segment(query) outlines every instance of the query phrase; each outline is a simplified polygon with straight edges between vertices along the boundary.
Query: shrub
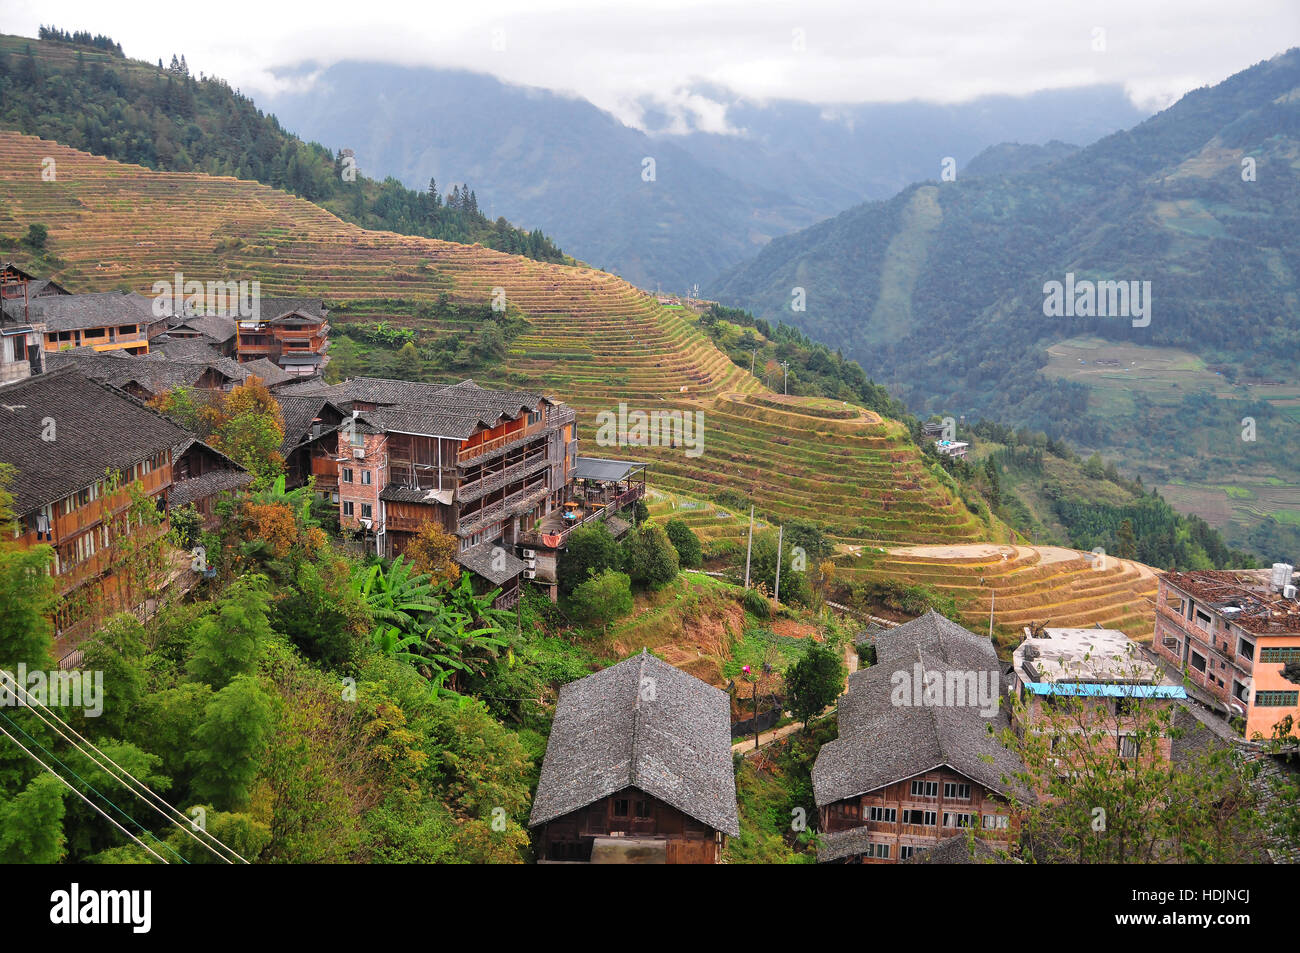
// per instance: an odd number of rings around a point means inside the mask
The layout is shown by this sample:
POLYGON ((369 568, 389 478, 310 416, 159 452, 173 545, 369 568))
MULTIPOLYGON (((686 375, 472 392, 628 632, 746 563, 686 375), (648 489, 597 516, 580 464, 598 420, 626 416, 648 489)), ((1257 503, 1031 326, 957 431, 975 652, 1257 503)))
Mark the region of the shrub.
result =
POLYGON ((679 519, 672 519, 665 524, 665 532, 677 553, 681 567, 694 568, 702 565, 703 559, 702 547, 698 537, 685 522, 679 519))
POLYGON ((679 557, 663 528, 651 521, 639 527, 628 539, 625 548, 628 573, 633 581, 650 589, 659 589, 676 579, 680 566, 679 557))
POLYGON ((745 592, 742 603, 745 610, 760 619, 771 619, 771 609, 769 601, 758 590, 750 589, 745 592))

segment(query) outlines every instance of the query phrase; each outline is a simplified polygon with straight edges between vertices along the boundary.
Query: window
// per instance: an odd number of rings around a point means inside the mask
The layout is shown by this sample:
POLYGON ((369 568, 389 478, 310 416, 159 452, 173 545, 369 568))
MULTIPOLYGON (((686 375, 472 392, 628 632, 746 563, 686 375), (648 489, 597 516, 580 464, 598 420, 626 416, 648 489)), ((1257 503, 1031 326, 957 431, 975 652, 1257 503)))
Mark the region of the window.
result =
POLYGON ((982 817, 982 827, 986 830, 1003 830, 1009 828, 1009 819, 1007 815, 995 814, 987 814, 982 817))
POLYGON ((971 788, 970 784, 963 783, 945 782, 944 787, 944 798, 950 799, 970 800, 971 794, 971 788))
POLYGON ((1118 739, 1118 751, 1121 757, 1126 758, 1135 758, 1139 756, 1140 752, 1140 744, 1138 740, 1131 736, 1120 736, 1118 739))
POLYGON ((906 845, 900 847, 900 860, 906 860, 911 859, 915 852, 915 847, 906 845))
POLYGON ((538 412, 530 413, 528 414, 526 426, 531 426, 541 421, 543 415, 540 411, 538 412))
POLYGON ((1197 671, 1202 672, 1206 672, 1206 659, 1198 653, 1193 651, 1191 654, 1190 663, 1192 668, 1197 671))
POLYGON ((343 515, 349 517, 354 516, 354 503, 351 501, 344 501, 342 504, 343 515))
POLYGON ((935 811, 911 809, 913 810, 903 810, 903 822, 907 824, 922 826, 935 826, 937 816, 935 811))
POLYGON ((1255 696, 1255 702, 1256 706, 1273 707, 1285 707, 1296 706, 1300 691, 1256 691, 1255 696))
POLYGON ((625 798, 615 798, 613 801, 613 815, 616 817, 627 817, 629 814, 629 799, 625 798))
POLYGON ((956 813, 944 812, 943 819, 943 827, 968 828, 972 826, 972 815, 969 813, 956 813))
POLYGON ((1263 647, 1260 653, 1260 662, 1265 663, 1275 663, 1300 662, 1300 647, 1263 647))
POLYGON ((372 505, 368 503, 361 503, 361 519, 371 519, 373 511, 372 505))
POLYGON ((362 477, 361 481, 362 485, 372 485, 372 472, 368 470, 363 470, 361 475, 362 477))
POLYGON ((870 821, 876 822, 895 823, 897 819, 897 808, 871 807, 869 817, 870 821))
POLYGON ((835 804, 833 812, 836 816, 855 819, 859 817, 859 806, 857 802, 846 802, 835 804))
POLYGON ((1195 620, 1198 625, 1207 631, 1213 631, 1213 618, 1208 614, 1198 609, 1195 614, 1195 620))
POLYGON ((354 483, 354 476, 352 468, 345 468, 340 469, 341 479, 343 483, 354 483))
POLYGON ((1246 687, 1241 683, 1233 679, 1233 696, 1244 702, 1248 702, 1248 693, 1246 687))
POLYGON ((912 780, 910 789, 912 796, 921 797, 938 797, 938 782, 930 781, 912 780))
POLYGON ((641 819, 645 819, 651 816, 650 806, 647 800, 642 799, 635 802, 635 816, 641 819))
POLYGON ((1255 652, 1255 644, 1244 638, 1238 637, 1237 654, 1249 659, 1253 659, 1255 652))
POLYGON ((873 842, 868 845, 864 856, 882 858, 889 858, 890 854, 891 845, 887 844, 873 842))

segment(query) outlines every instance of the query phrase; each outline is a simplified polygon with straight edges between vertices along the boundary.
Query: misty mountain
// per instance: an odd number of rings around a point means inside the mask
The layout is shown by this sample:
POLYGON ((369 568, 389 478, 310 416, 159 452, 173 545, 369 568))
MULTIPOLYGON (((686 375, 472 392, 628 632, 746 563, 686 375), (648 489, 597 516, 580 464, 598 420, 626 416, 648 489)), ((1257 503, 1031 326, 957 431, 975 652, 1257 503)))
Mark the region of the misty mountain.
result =
POLYGON ((821 105, 776 101, 753 104, 715 86, 692 90, 725 107, 734 135, 706 131, 644 102, 645 132, 630 127, 585 100, 500 82, 489 75, 348 61, 313 74, 309 66, 281 73, 295 89, 262 99, 281 121, 303 137, 354 149, 364 174, 396 177, 411 188, 469 182, 483 210, 529 228, 541 228, 571 254, 646 287, 681 290, 710 279, 760 250, 770 239, 804 228, 864 199, 884 197, 919 179, 933 177, 947 155, 961 165, 989 146, 1008 140, 1089 142, 1142 118, 1117 86, 1055 91, 1023 97, 988 97, 961 105, 903 104, 821 105), (654 159, 652 182, 644 161, 654 159))

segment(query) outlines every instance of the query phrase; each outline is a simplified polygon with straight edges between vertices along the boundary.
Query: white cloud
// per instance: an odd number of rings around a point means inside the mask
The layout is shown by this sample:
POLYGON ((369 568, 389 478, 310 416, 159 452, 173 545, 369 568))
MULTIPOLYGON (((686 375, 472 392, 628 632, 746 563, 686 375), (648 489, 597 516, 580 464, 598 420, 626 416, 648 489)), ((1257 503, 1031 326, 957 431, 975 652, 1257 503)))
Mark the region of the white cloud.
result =
POLYGON ((283 69, 308 62, 326 66, 346 58, 471 69, 512 82, 578 94, 634 124, 648 98, 685 126, 732 132, 723 104, 689 91, 698 81, 723 85, 749 99, 788 98, 828 104, 919 99, 954 103, 989 93, 1018 94, 1095 82, 1123 84, 1138 105, 1164 105, 1191 88, 1212 83, 1300 42, 1300 5, 1293 0, 1254 0, 1248 6, 1212 0, 1001 0, 862 3, 854 0, 656 0, 652 3, 614 3, 597 0, 479 0, 471 4, 319 2, 289 5, 241 0, 191 6, 148 0, 128 5, 91 0, 43 0, 39 14, 17 0, 0 0, 6 31, 34 34, 39 22, 111 34, 130 55, 151 61, 184 52, 192 71, 217 74, 251 94, 312 81, 310 75, 287 78, 283 69), (1093 29, 1105 29, 1106 51, 1093 51, 1093 29))

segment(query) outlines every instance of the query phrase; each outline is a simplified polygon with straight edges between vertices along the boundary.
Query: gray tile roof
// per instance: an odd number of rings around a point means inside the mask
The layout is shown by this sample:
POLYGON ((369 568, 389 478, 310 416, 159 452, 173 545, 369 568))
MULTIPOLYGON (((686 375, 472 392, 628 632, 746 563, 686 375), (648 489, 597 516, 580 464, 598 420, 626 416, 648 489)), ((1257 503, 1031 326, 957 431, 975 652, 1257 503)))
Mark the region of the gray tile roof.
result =
POLYGON ((266 358, 260 358, 255 360, 242 363, 241 365, 248 374, 257 376, 269 388, 294 380, 295 376, 290 374, 273 362, 266 358))
POLYGON ((919 646, 936 653, 946 660, 950 652, 954 653, 964 650, 973 651, 988 658, 992 663, 997 664, 996 650, 988 638, 977 635, 933 610, 894 628, 882 628, 874 634, 877 664, 884 664, 896 659, 915 660, 915 648, 919 646))
MULTIPOLYGON (((277 393, 272 396, 279 405, 284 426, 284 438, 281 448, 281 455, 285 455, 311 436, 311 425, 327 406, 334 406, 323 396, 287 395, 277 393)), ((323 433, 333 428, 327 425, 321 429, 323 433)), ((348 416, 336 408, 341 416, 348 416)))
POLYGON ((86 294, 41 296, 28 301, 28 314, 32 322, 46 324, 47 333, 126 325, 148 325, 165 319, 153 314, 153 300, 136 293, 103 292, 86 294))
POLYGON ((11 490, 15 498, 14 514, 21 516, 101 480, 108 468, 124 469, 187 441, 193 435, 131 397, 82 376, 74 368, 64 368, 4 386, 0 391, 0 460, 18 468, 11 490), (54 420, 54 441, 41 439, 46 417, 54 420))
POLYGON ((740 834, 730 736, 730 700, 726 693, 644 652, 565 686, 561 691, 528 826, 539 825, 633 786, 711 827, 734 837, 740 834))
POLYGON ((236 335, 236 323, 233 317, 215 314, 209 315, 205 314, 170 319, 169 328, 180 329, 190 329, 199 333, 203 338, 213 343, 225 343, 236 335))
POLYGON ((253 475, 242 469, 215 469, 196 477, 180 481, 174 484, 169 494, 169 505, 173 508, 181 507, 196 501, 221 492, 238 489, 248 485, 253 475))
POLYGON ((497 586, 517 577, 527 568, 527 564, 503 548, 491 543, 483 543, 460 552, 457 557, 457 561, 461 566, 482 577, 497 586), (500 548, 500 553, 493 552, 500 548))
POLYGON ((1012 864, 1020 862, 1011 857, 1004 845, 994 845, 980 837, 970 838, 965 833, 948 837, 935 846, 924 850, 919 850, 903 863, 958 864, 1012 864))
MULTIPOLYGON (((983 838, 975 837, 973 846, 965 832, 944 838, 939 844, 929 848, 918 848, 911 858, 900 862, 905 863, 971 864, 976 863, 1005 864, 1016 863, 1003 846, 993 847, 983 838)), ((819 863, 827 863, 863 855, 872 841, 873 832, 867 826, 819 835, 817 857, 819 863)))
POLYGON ((898 673, 914 684, 917 664, 923 680, 929 672, 961 680, 965 686, 982 681, 996 699, 1001 694, 1001 664, 990 642, 940 617, 929 614, 887 633, 891 636, 906 628, 902 639, 888 639, 877 647, 877 664, 850 675, 848 693, 839 699, 839 738, 820 749, 812 774, 816 803, 821 806, 862 794, 944 765, 1000 794, 1028 796, 1017 776, 1025 770, 1019 757, 1000 743, 999 736, 1011 725, 1003 705, 989 718, 973 697, 964 704, 895 704, 894 691, 898 673))

